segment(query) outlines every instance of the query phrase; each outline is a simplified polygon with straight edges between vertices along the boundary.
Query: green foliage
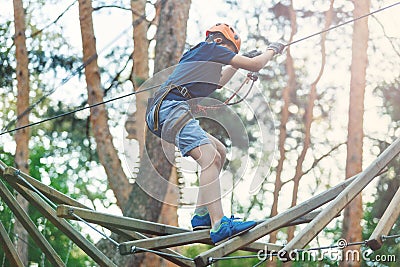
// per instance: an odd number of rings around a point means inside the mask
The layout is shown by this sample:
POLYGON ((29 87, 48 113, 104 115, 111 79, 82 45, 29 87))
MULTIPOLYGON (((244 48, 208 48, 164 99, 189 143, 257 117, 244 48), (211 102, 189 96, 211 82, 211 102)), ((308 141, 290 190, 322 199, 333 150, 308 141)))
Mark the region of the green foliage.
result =
MULTIPOLYGON (((39 213, 37 209, 30 205, 28 213, 31 219, 58 254, 62 260, 66 260, 68 257, 68 266, 92 266, 93 262, 87 255, 74 245, 70 243, 70 239, 66 236, 56 227, 39 213)), ((47 176, 48 177, 51 172, 51 178, 50 186, 61 192, 65 193, 69 192, 68 183, 69 176, 65 173, 56 173, 57 166, 54 164, 49 164, 42 160, 46 154, 48 154, 42 144, 38 143, 30 151, 30 175, 41 180, 41 177, 47 176)), ((19 242, 28 242, 29 261, 40 263, 44 261, 46 266, 52 266, 45 258, 42 252, 31 238, 28 240, 19 240, 19 242)), ((13 228, 14 216, 5 203, 1 202, 0 207, 1 211, 0 216, 2 222, 6 229, 6 230, 10 230, 10 238, 14 239, 13 228)), ((8 153, 0 154, 0 159, 8 165, 13 167, 13 156, 8 153)), ((81 231, 81 227, 76 223, 72 223, 72 224, 76 230, 81 231)), ((4 258, 3 257, 2 253, 0 253, 0 259, 4 258)), ((85 237, 90 240, 90 234, 85 237)), ((8 187, 11 192, 14 190, 10 187, 8 187)), ((6 264, 5 266, 10 266, 6 264)))

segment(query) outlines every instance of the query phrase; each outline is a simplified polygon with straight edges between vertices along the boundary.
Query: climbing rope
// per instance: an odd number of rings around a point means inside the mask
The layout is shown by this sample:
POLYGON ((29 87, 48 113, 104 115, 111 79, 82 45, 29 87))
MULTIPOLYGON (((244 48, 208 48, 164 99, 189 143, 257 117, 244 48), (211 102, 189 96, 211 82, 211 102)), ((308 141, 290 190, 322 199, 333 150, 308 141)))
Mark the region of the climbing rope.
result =
POLYGON ((157 87, 161 86, 161 84, 146 88, 145 88, 141 90, 132 92, 121 96, 104 101, 100 102, 90 105, 73 110, 41 120, 37 122, 31 123, 9 130, 0 133, 0 136, 5 134, 14 132, 23 129, 37 125, 38 125, 45 122, 53 120, 73 114, 78 112, 105 104, 121 99, 127 97, 140 93, 147 91, 149 91, 157 87))
MULTIPOLYGON (((28 124, 23 126, 17 127, 11 130, 7 130, 0 133, 0 136, 5 134, 10 133, 26 128, 33 126, 62 117, 70 115, 77 112, 108 103, 117 100, 136 94, 148 91, 159 86, 158 84, 157 86, 147 88, 118 97, 105 101, 101 102, 74 110, 55 116, 33 123, 28 124)), ((332 30, 361 19, 377 13, 393 7, 400 4, 400 1, 387 6, 381 8, 374 11, 353 19, 321 31, 315 33, 286 44, 285 47, 287 47, 310 38, 318 35, 332 30)))
MULTIPOLYGON (((256 267, 259 266, 263 263, 272 257, 280 257, 279 252, 273 252, 271 253, 259 253, 251 255, 226 256, 222 257, 209 257, 207 260, 207 264, 212 264, 218 261, 240 259, 252 259, 256 258, 261 260, 252 267, 256 267)), ((337 243, 332 245, 328 246, 315 247, 306 249, 298 249, 292 252, 303 253, 309 251, 316 251, 332 249, 338 248, 343 249, 347 247, 363 245, 365 246, 367 244, 368 240, 356 242, 352 242, 348 243, 342 239, 340 239, 337 243)), ((131 251, 130 249, 131 254, 135 254, 137 252, 148 252, 164 256, 172 257, 176 258, 190 261, 194 261, 194 259, 179 255, 172 254, 158 251, 150 249, 143 248, 135 246, 132 246, 131 251)), ((381 236, 382 242, 387 241, 385 240, 391 239, 400 238, 400 233, 399 235, 381 236)))
POLYGON ((162 252, 160 251, 143 248, 137 247, 136 246, 132 246, 131 251, 129 251, 133 254, 137 253, 135 252, 140 252, 140 251, 144 252, 148 252, 163 256, 173 257, 179 259, 187 260, 190 261, 194 261, 194 259, 180 255, 173 254, 169 253, 162 252))
POLYGON ((64 261, 65 265, 68 266, 68 262, 70 254, 71 254, 72 248, 73 243, 72 240, 69 240, 68 250, 67 252, 66 259, 64 261))
MULTIPOLYGON (((20 114, 13 119, 6 125, 3 127, 2 131, 6 131, 12 125, 17 121, 28 114, 31 111, 39 104, 42 102, 52 94, 58 89, 66 84, 70 80, 75 76, 81 73, 84 68, 98 58, 99 55, 101 54, 107 49, 117 42, 121 37, 126 36, 126 34, 129 30, 142 22, 146 17, 142 15, 125 29, 111 41, 107 44, 97 53, 92 55, 84 62, 80 65, 68 75, 61 80, 60 84, 51 90, 50 90, 41 97, 34 103, 32 104, 20 114)), ((78 1, 76 1, 70 5, 67 10, 73 5, 78 1)), ((42 29, 40 32, 44 30, 42 29)))
POLYGON ((201 102, 195 106, 195 113, 197 113, 201 112, 206 113, 207 110, 215 110, 225 106, 229 106, 238 104, 245 100, 247 98, 251 91, 254 85, 255 81, 259 80, 258 79, 258 75, 256 73, 250 72, 249 71, 246 78, 234 93, 229 97, 222 103, 213 105, 209 105, 205 106, 200 103, 203 101, 199 101, 201 102), (245 95, 235 102, 229 102, 236 96, 238 96, 239 91, 243 88, 246 83, 247 85, 251 79, 251 83, 245 95))
POLYGON ((377 13, 393 7, 400 4, 400 1, 387 6, 386 6, 371 12, 358 17, 344 22, 340 24, 333 26, 329 28, 312 34, 299 39, 291 42, 285 45, 286 47, 313 37, 332 30, 340 27, 345 25, 359 20, 377 13))
MULTIPOLYGON (((27 181, 25 178, 20 175, 20 170, 16 170, 15 174, 17 178, 24 182, 28 187, 42 198, 51 206, 55 209, 57 208, 57 205, 48 198, 41 192, 27 181)), ((118 248, 119 244, 119 243, 99 230, 88 222, 71 211, 70 214, 72 216, 78 220, 85 224, 92 229, 108 240, 112 243, 118 248)))
MULTIPOLYGON (((271 253, 260 253, 253 255, 240 255, 236 256, 218 257, 213 258, 213 257, 208 258, 208 265, 222 260, 243 259, 254 258, 262 259, 255 265, 253 267, 259 266, 260 265, 272 257, 280 257, 279 252, 275 252, 271 253)), ((304 249, 297 249, 292 252, 297 253, 302 253, 312 251, 317 251, 333 249, 342 249, 353 246, 358 246, 360 245, 365 246, 369 240, 360 241, 356 242, 348 242, 343 239, 339 239, 339 241, 335 244, 327 246, 323 246, 304 249)), ((390 239, 395 239, 400 237, 400 233, 396 235, 388 235, 390 236, 382 235, 381 237, 382 243, 390 239)))

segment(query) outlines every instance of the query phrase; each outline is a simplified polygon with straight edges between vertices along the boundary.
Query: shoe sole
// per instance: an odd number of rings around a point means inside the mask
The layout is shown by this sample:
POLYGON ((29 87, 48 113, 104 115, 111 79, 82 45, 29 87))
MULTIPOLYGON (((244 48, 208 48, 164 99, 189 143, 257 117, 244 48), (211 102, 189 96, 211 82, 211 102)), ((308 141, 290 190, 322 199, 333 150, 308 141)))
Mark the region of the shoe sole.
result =
POLYGON ((195 226, 197 227, 193 227, 193 231, 203 230, 210 229, 211 229, 211 226, 195 226))
POLYGON ((217 246, 227 241, 232 238, 242 234, 250 230, 256 226, 258 224, 255 224, 255 225, 235 234, 229 237, 217 242, 216 244, 215 242, 215 246, 217 246))

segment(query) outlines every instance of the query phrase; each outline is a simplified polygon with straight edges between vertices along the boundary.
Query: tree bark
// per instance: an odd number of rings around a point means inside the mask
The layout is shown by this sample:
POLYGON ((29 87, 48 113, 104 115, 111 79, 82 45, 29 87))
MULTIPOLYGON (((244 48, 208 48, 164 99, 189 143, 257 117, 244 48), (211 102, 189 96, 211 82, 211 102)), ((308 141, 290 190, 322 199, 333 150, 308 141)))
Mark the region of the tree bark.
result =
MULTIPOLYGON (((127 178, 124 172, 117 152, 113 144, 113 139, 108 126, 108 117, 105 105, 100 105, 90 109, 90 120, 97 147, 96 147, 100 162, 104 167, 107 175, 110 188, 112 189, 116 198, 118 207, 122 207, 126 206, 132 187, 127 178)), ((97 59, 96 42, 94 33, 92 17, 92 4, 90 0, 79 0, 79 11, 83 51, 83 61, 87 63, 90 59, 92 61, 85 66, 85 72, 88 96, 88 104, 91 105, 102 102, 104 93, 102 89, 98 64, 97 59)))
MULTIPOLYGON (((124 211, 124 215, 151 221, 159 221, 163 204, 168 188, 168 181, 172 183, 178 183, 169 179, 177 176, 171 176, 176 170, 167 159, 174 158, 174 151, 163 151, 161 144, 160 139, 151 134, 146 134, 145 139, 145 148, 142 154, 139 173, 129 199, 130 206, 127 206, 124 211)), ((180 0, 178 1, 160 1, 160 16, 156 36, 155 61, 155 73, 159 72, 178 63, 179 58, 181 57, 186 39, 186 28, 191 0, 180 0)), ((142 255, 137 255, 130 264, 134 266, 140 266, 143 261, 142 255)), ((169 195, 168 197, 178 199, 178 195, 173 196, 169 195)), ((168 213, 176 213, 176 206, 173 211, 168 211, 168 213)))
MULTIPOLYGON (((149 24, 144 16, 145 12, 146 0, 132 0, 131 3, 133 25, 133 39, 134 43, 133 60, 131 79, 135 91, 141 90, 140 86, 149 78, 149 58, 148 56, 149 42, 147 38, 147 32, 149 24)), ((139 154, 142 155, 145 141, 145 131, 146 127, 145 122, 145 113, 147 105, 147 100, 150 94, 149 92, 143 92, 135 95, 136 103, 136 113, 129 116, 134 116, 136 135, 139 145, 139 154)))
MULTIPOLYGON (((16 51, 16 67, 17 89, 18 93, 17 100, 17 116, 19 116, 29 108, 29 82, 28 59, 25 31, 26 31, 25 20, 25 9, 24 11, 22 0, 13 0, 14 10, 15 32, 14 40, 16 51)), ((15 137, 16 145, 15 162, 16 168, 25 173, 29 173, 28 158, 29 160, 29 142, 30 134, 29 127, 16 132, 15 137)), ((18 237, 17 251, 24 265, 27 266, 29 258, 28 253, 28 246, 26 242, 28 239, 28 233, 18 220, 17 220, 14 226, 14 232, 18 237)), ((23 115, 18 119, 16 127, 27 125, 29 122, 29 113, 23 115)), ((22 208, 27 212, 29 203, 25 198, 18 194, 17 196, 17 200, 22 208)))
MULTIPOLYGON (((350 88, 349 116, 348 127, 346 173, 346 177, 350 177, 358 173, 362 170, 363 136, 364 97, 366 81, 366 71, 368 60, 367 52, 369 32, 368 31, 368 17, 355 22, 353 30, 352 45, 351 75, 350 88)), ((362 240, 362 229, 360 223, 363 215, 362 204, 362 198, 360 194, 347 206, 344 213, 343 226, 343 236, 347 242, 354 242, 362 240)), ((354 9, 353 14, 354 18, 369 13, 370 7, 370 2, 362 0, 354 0, 354 9)), ((344 259, 339 266, 361 266, 361 261, 352 261, 344 259)), ((354 250, 353 246, 351 249, 354 250)))

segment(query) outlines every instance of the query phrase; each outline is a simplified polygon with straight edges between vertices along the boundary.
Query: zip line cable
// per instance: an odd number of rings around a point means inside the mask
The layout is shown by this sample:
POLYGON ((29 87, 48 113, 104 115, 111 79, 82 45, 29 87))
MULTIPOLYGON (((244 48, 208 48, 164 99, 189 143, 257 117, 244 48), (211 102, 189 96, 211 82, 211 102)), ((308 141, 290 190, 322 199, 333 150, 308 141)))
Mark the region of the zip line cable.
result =
POLYGON ((60 84, 45 94, 41 97, 35 103, 30 105, 27 109, 10 121, 7 125, 3 127, 2 131, 8 130, 10 126, 20 119, 25 116, 44 100, 52 94, 58 89, 63 86, 71 79, 78 74, 88 65, 98 58, 98 56, 115 43, 122 37, 126 35, 127 31, 139 24, 147 18, 143 15, 140 17, 131 24, 111 41, 102 48, 98 53, 91 56, 84 62, 80 65, 70 74, 61 80, 60 84))
POLYGON ((83 107, 64 113, 47 118, 37 122, 32 123, 22 126, 14 128, 15 129, 10 130, 0 133, 0 136, 5 134, 10 133, 26 128, 40 124, 49 121, 57 119, 61 117, 67 116, 78 112, 98 106, 111 102, 140 93, 147 91, 149 91, 157 87, 161 86, 161 84, 153 86, 137 91, 133 92, 114 98, 108 100, 83 107))
POLYGON ((385 10, 393 7, 400 4, 400 1, 395 3, 381 8, 374 11, 361 16, 344 22, 340 24, 333 26, 329 28, 316 33, 310 35, 291 42, 285 45, 285 47, 288 46, 290 46, 294 44, 310 38, 321 34, 327 32, 345 25, 359 20, 385 10))
MULTIPOLYGON (((80 111, 94 107, 111 102, 117 100, 150 90, 159 86, 161 86, 157 85, 134 92, 118 97, 105 101, 101 102, 74 110, 58 115, 48 118, 42 120, 37 122, 28 124, 23 126, 1 132, 0 135, 1 136, 5 134, 10 133, 26 128, 40 124, 49 121, 65 116, 67 116, 80 111)), ((361 19, 377 13, 388 9, 400 4, 400 1, 392 4, 381 8, 361 16, 350 20, 329 28, 307 36, 294 41, 287 44, 285 44, 285 48, 292 45, 310 38, 332 30, 361 19)), ((142 17, 137 20, 141 20, 144 18, 142 17)), ((18 118, 13 120, 14 121, 18 120, 18 118)), ((34 104, 37 105, 37 103, 34 104)))
POLYGON ((14 119, 9 122, 3 129, 4 130, 8 130, 9 127, 17 121, 28 114, 34 108, 58 89, 63 86, 71 79, 78 74, 88 65, 98 58, 99 53, 100 54, 104 51, 124 35, 132 26, 133 25, 129 25, 126 29, 119 34, 114 40, 110 42, 104 47, 100 50, 100 52, 91 56, 84 62, 80 65, 70 74, 61 80, 60 84, 48 92, 46 93, 41 97, 35 103, 31 105, 14 119))

